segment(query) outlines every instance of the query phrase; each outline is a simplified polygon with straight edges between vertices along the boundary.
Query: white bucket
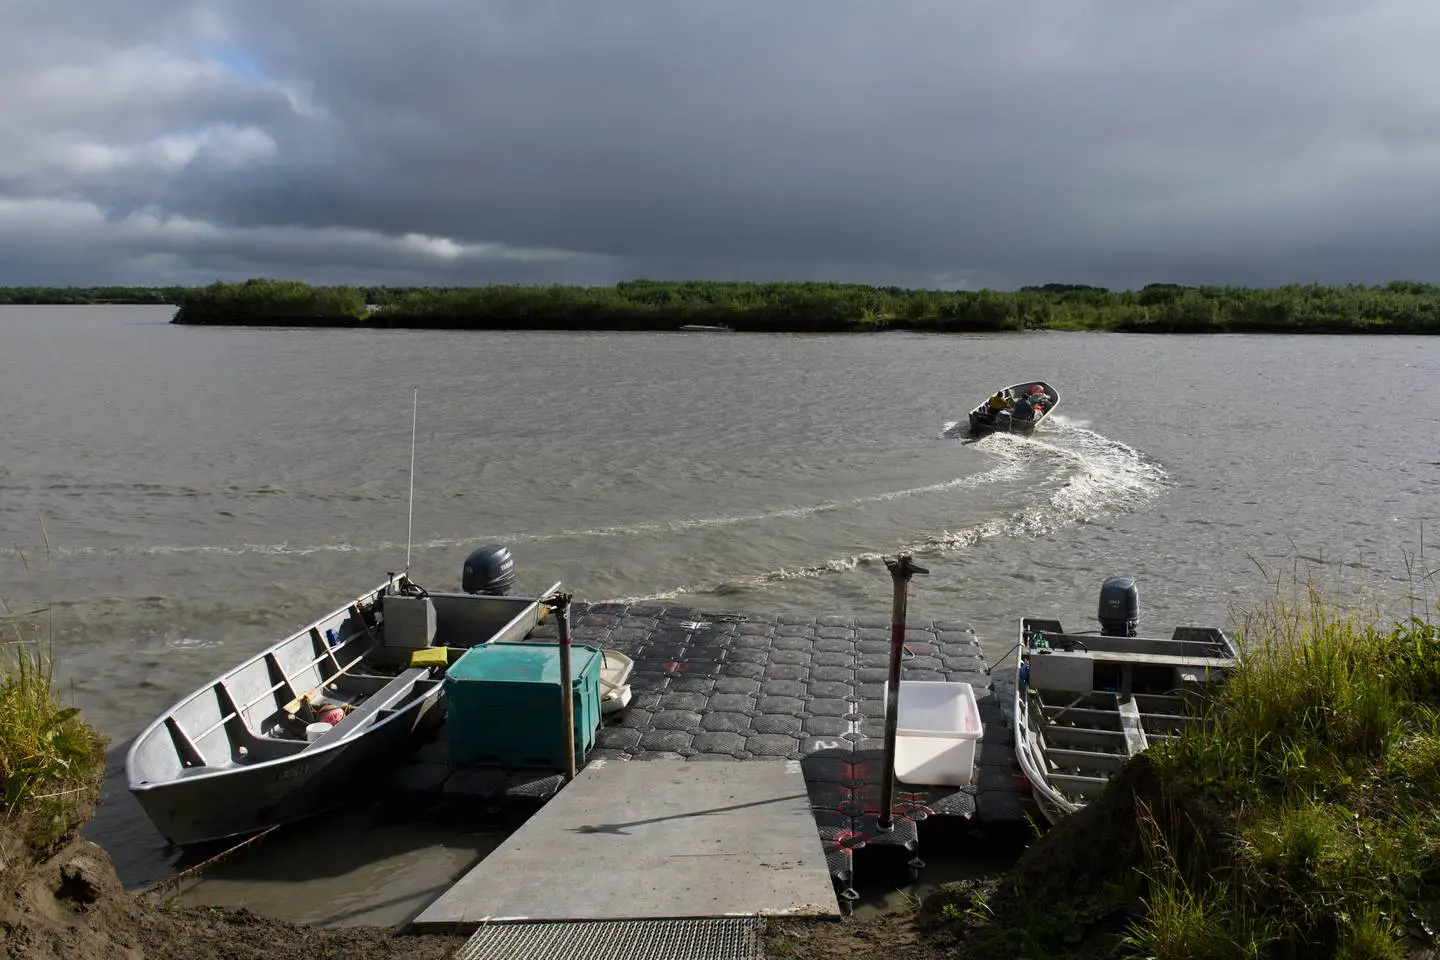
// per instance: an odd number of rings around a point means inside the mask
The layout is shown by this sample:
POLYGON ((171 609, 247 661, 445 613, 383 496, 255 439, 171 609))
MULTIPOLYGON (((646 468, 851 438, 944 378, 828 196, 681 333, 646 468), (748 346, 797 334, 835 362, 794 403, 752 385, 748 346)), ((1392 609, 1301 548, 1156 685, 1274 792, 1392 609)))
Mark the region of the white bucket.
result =
POLYGON ((894 774, 897 780, 905 784, 965 787, 973 782, 977 743, 984 734, 973 686, 963 682, 917 681, 902 680, 899 686, 899 701, 894 774))
POLYGON ((316 721, 307 725, 305 731, 307 740, 312 742, 316 740, 327 732, 333 729, 333 725, 325 722, 320 722, 316 721))

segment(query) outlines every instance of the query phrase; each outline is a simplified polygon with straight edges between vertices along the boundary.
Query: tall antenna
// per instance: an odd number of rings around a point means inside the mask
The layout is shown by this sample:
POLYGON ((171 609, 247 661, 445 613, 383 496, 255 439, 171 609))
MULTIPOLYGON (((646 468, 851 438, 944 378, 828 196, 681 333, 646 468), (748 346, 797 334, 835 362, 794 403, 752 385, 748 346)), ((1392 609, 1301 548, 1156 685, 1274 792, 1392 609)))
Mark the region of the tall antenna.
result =
POLYGON ((408 580, 411 555, 411 543, 413 532, 413 519, 416 427, 418 420, 418 386, 413 389, 412 404, 412 441, 410 459, 409 501, 409 518, 407 528, 405 574, 408 580))

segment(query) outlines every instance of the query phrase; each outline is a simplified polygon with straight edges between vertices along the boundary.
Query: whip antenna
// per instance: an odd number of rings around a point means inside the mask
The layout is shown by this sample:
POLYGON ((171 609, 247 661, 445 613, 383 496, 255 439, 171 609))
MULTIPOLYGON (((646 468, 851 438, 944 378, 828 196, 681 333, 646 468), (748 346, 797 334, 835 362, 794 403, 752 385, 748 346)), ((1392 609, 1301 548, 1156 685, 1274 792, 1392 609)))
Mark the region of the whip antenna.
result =
POLYGON ((418 386, 413 389, 412 404, 412 441, 410 457, 409 504, 408 513, 405 572, 407 579, 410 570, 411 546, 413 531, 413 521, 416 426, 418 422, 418 386))

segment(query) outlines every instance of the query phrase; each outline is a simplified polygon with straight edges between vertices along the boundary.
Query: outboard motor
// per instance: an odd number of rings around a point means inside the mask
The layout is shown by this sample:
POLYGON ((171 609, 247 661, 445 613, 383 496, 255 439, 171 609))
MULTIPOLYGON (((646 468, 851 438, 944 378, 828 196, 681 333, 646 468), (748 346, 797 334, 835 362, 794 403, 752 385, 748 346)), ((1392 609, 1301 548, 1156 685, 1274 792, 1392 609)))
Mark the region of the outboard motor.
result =
POLYGON ((502 596, 507 594, 513 586, 516 578, 514 560, 508 547, 496 543, 474 550, 465 561, 462 576, 462 588, 465 593, 502 596))
POLYGON ((1133 637, 1137 636, 1139 608, 1138 588, 1132 576, 1114 576, 1104 581, 1100 592, 1098 614, 1102 635, 1133 637))

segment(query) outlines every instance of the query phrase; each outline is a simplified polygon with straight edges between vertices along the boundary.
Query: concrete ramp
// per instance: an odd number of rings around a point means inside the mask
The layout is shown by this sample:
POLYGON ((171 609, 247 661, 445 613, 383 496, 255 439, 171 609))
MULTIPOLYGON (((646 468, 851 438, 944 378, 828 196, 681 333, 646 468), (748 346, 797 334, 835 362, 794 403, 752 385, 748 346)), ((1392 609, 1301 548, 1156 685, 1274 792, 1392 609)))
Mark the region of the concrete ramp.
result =
POLYGON ((674 919, 781 915, 840 916, 840 910, 811 809, 801 765, 795 761, 692 761, 593 762, 517 831, 415 919, 416 928, 464 929, 493 922, 674 919))

